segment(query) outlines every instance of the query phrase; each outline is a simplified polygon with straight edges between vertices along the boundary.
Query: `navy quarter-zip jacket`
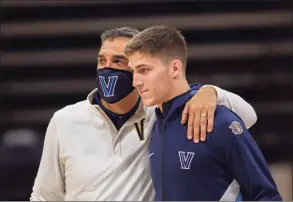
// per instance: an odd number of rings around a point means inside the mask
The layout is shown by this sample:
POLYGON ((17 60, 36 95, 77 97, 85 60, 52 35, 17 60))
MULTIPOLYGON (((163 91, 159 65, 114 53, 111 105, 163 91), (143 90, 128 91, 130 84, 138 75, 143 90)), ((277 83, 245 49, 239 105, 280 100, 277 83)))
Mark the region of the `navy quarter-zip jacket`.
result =
POLYGON ((207 141, 196 144, 186 138, 187 126, 181 124, 181 115, 187 101, 192 98, 195 92, 189 91, 163 104, 163 114, 158 107, 156 111, 157 120, 153 129, 149 153, 150 151, 151 172, 156 194, 155 201, 220 201, 250 200, 283 201, 278 191, 267 164, 259 148, 241 120, 232 112, 225 107, 221 106, 217 106, 215 113, 214 128, 212 132, 207 135, 207 141))

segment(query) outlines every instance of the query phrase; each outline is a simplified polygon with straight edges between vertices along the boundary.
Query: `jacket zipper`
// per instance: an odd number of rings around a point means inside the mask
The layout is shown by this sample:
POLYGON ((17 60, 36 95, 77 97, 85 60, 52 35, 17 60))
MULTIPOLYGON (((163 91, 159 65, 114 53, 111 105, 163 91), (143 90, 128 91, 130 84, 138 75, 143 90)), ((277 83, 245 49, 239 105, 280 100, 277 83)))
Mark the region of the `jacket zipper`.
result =
POLYGON ((166 127, 163 116, 162 118, 162 123, 164 128, 163 139, 163 146, 162 150, 163 148, 162 155, 162 201, 165 201, 166 197, 165 194, 165 171, 164 173, 165 169, 165 152, 166 136, 166 127))

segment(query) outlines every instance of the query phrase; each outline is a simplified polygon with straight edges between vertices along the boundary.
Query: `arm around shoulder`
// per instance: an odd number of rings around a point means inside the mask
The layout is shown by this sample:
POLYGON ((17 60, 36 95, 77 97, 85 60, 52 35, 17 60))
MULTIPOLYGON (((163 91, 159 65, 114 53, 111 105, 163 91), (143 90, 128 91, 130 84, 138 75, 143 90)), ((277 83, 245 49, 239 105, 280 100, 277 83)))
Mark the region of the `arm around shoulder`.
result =
POLYGON ((257 116, 255 111, 253 107, 241 97, 238 95, 220 88, 216 86, 210 85, 205 85, 212 87, 217 91, 218 99, 217 104, 225 106, 239 116, 245 124, 246 128, 249 128, 255 124, 257 120, 257 116))
POLYGON ((55 201, 57 200, 64 201, 65 194, 64 189, 64 167, 62 163, 59 158, 59 152, 58 129, 58 121, 56 113, 55 113, 48 126, 45 137, 42 156, 37 175, 34 183, 33 190, 32 195, 31 193, 30 201, 55 201))

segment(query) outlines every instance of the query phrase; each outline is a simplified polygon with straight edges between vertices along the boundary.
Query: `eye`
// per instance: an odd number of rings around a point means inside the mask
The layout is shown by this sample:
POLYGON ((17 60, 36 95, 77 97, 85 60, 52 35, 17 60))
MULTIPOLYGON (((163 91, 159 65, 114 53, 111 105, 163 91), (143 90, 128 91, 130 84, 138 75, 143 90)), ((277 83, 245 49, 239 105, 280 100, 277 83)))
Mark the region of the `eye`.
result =
POLYGON ((141 68, 140 71, 141 74, 144 74, 148 73, 150 69, 146 68, 141 68))
POLYGON ((102 58, 98 59, 98 64, 101 65, 107 62, 106 61, 106 60, 102 58))
POLYGON ((128 63, 124 60, 120 59, 115 59, 113 62, 119 66, 127 66, 128 63))

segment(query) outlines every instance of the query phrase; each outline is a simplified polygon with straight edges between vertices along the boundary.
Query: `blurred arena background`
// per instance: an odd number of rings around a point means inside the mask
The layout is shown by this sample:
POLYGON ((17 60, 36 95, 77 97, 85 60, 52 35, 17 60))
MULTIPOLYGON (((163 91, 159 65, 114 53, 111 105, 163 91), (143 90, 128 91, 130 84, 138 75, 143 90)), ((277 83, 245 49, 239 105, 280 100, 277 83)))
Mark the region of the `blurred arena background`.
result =
POLYGON ((152 25, 164 24, 179 28, 185 36, 188 43, 189 59, 187 74, 189 82, 211 83, 239 94, 253 105, 258 115, 258 121, 251 131, 269 163, 284 200, 292 200, 293 114, 293 51, 292 47, 293 31, 293 0, 236 0, 232 1, 220 0, 197 0, 193 1, 179 0, 102 1, 52 0, 1 0, 1 30, 0 111, 0 200, 28 200, 41 156, 43 140, 47 125, 54 112, 66 105, 85 99, 87 94, 95 87, 96 55, 100 45, 100 33, 106 29, 127 26, 131 26, 142 29, 152 25))

